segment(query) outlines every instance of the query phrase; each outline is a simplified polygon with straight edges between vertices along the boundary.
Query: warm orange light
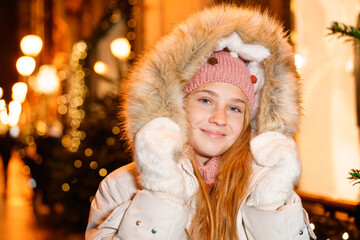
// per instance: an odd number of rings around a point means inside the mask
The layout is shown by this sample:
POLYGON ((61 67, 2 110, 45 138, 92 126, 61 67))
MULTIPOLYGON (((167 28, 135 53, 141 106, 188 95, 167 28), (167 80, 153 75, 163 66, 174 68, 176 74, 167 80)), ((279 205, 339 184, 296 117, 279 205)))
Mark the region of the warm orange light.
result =
POLYGON ((22 103, 23 102, 25 101, 27 92, 28 90, 27 84, 23 82, 18 82, 14 84, 12 88, 12 96, 13 100, 15 100, 22 103))
POLYGON ((8 116, 8 115, 5 107, 4 109, 0 110, 0 123, 4 125, 7 125, 9 121, 8 116))
POLYGON ((105 168, 101 168, 99 171, 99 175, 103 177, 105 177, 107 174, 107 170, 105 168))
POLYGON ((59 79, 57 75, 57 71, 55 67, 56 66, 48 65, 42 65, 39 70, 37 77, 36 85, 36 89, 37 91, 42 93, 49 94, 53 93, 57 91, 59 87, 59 79))
POLYGON ((35 68, 36 64, 36 62, 34 58, 27 56, 22 56, 17 60, 16 65, 17 71, 18 71, 20 75, 24 76, 28 76, 32 74, 35 68))
POLYGON ((43 46, 43 42, 41 38, 39 36, 35 35, 27 35, 23 37, 20 43, 20 47, 23 53, 26 55, 35 57, 36 56, 41 52, 43 46))
POLYGON ((20 117, 21 111, 21 103, 17 101, 11 101, 9 104, 9 111, 8 122, 9 126, 13 127, 17 125, 20 117))
POLYGON ((9 104, 9 113, 12 114, 20 115, 21 111, 21 103, 17 101, 11 101, 9 104))
POLYGON ((5 100, 1 99, 0 102, 0 111, 6 110, 6 105, 5 100))
POLYGON ((106 64, 105 63, 101 61, 97 61, 94 65, 94 70, 97 74, 102 75, 103 75, 107 72, 108 68, 106 64))
POLYGON ((131 46, 127 38, 117 38, 111 42, 110 47, 112 54, 116 57, 122 60, 126 59, 129 57, 131 50, 131 46))
POLYGON ((2 98, 3 94, 3 90, 0 86, 0 98, 2 98))
POLYGON ((36 120, 34 124, 38 135, 42 136, 46 134, 48 132, 48 128, 47 124, 43 121, 39 120, 36 120))

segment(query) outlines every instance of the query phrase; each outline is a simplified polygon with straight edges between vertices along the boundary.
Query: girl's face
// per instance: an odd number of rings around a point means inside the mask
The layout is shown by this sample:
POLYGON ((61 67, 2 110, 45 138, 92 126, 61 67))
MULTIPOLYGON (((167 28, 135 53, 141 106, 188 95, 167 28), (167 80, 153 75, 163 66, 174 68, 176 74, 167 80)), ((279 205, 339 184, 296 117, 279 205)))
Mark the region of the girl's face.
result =
POLYGON ((240 88, 228 83, 220 82, 216 82, 203 85, 192 91, 186 98, 186 107, 188 119, 191 129, 190 143, 194 149, 196 158, 203 163, 204 163, 212 157, 220 156, 237 140, 241 133, 243 128, 245 110, 247 105, 247 98, 240 88))

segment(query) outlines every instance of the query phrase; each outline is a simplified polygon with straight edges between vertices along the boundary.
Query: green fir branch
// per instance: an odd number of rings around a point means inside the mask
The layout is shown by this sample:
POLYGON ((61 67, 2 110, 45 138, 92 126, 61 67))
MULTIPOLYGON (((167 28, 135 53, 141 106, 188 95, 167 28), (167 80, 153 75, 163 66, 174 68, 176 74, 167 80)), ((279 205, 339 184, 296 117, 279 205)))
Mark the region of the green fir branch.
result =
POLYGON ((360 41, 360 29, 355 27, 346 25, 342 23, 337 22, 333 22, 331 26, 331 27, 327 28, 332 32, 328 34, 337 34, 341 36, 339 37, 346 37, 355 38, 356 41, 360 41))
POLYGON ((360 184, 360 170, 358 169, 351 169, 351 171, 349 173, 350 176, 347 178, 351 181, 349 182, 354 182, 353 185, 360 184))

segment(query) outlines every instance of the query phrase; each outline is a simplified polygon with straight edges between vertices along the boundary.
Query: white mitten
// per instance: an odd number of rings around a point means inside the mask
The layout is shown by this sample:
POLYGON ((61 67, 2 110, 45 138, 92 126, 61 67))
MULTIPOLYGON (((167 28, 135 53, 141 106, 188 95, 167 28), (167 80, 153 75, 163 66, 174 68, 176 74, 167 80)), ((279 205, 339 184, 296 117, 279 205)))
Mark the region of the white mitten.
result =
POLYGON ((256 185, 249 197, 246 203, 249 206, 258 206, 261 208, 269 207, 275 209, 285 204, 286 201, 293 189, 295 183, 299 180, 301 173, 301 164, 295 141, 291 138, 277 132, 268 131, 253 138, 250 143, 251 152, 254 158, 254 164, 271 168, 256 185))
POLYGON ((183 140, 179 125, 168 118, 161 117, 152 120, 145 124, 138 132, 135 137, 135 160, 142 178, 142 186, 147 189, 153 192, 157 192, 169 194, 187 201, 197 192, 198 185, 196 179, 188 174, 182 167, 182 164, 190 164, 188 159, 182 154, 183 146, 183 140))

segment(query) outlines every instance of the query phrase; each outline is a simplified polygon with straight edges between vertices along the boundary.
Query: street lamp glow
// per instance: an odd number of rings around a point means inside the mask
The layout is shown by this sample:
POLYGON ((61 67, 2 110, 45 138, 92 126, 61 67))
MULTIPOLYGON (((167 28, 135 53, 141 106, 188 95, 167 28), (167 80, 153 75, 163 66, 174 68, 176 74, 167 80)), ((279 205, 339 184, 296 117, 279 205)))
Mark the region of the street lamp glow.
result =
POLYGON ((131 50, 131 46, 129 42, 126 38, 117 38, 111 42, 110 47, 112 54, 116 57, 122 60, 126 59, 129 57, 131 50))
POLYGON ((3 94, 3 90, 0 86, 0 100, 2 98, 3 94))
POLYGON ((101 61, 97 61, 94 65, 94 70, 97 74, 102 75, 103 75, 107 72, 108 68, 106 64, 105 63, 101 61))
POLYGON ((4 110, 6 110, 6 105, 5 100, 1 99, 0 102, 0 112, 4 110))
POLYGON ((17 71, 18 71, 20 75, 24 76, 28 76, 32 74, 35 68, 36 64, 35 59, 31 57, 27 56, 22 56, 17 60, 16 65, 17 71))
POLYGON ((7 125, 8 123, 8 115, 6 109, 1 111, 0 112, 0 123, 4 125, 7 125))
POLYGON ((27 92, 28 90, 27 84, 23 82, 18 82, 14 84, 12 88, 12 96, 13 100, 15 100, 22 103, 23 102, 25 101, 27 92))
POLYGON ((20 115, 21 111, 21 103, 17 101, 11 101, 9 104, 9 116, 12 115, 20 115))
POLYGON ((9 104, 9 110, 8 121, 8 125, 11 127, 13 127, 17 125, 20 117, 21 111, 21 103, 17 101, 11 101, 9 104))
POLYGON ((8 116, 8 124, 11 128, 12 127, 18 126, 17 125, 19 121, 19 115, 15 115, 11 114, 8 116))
POLYGON ((41 38, 39 36, 35 35, 27 35, 23 37, 20 43, 20 47, 22 51, 25 55, 36 57, 41 51, 43 46, 43 42, 41 38))
POLYGON ((57 91, 59 87, 59 79, 57 75, 57 71, 55 66, 49 65, 42 65, 39 70, 39 72, 37 76, 36 89, 37 91, 42 93, 49 94, 53 93, 57 91))

